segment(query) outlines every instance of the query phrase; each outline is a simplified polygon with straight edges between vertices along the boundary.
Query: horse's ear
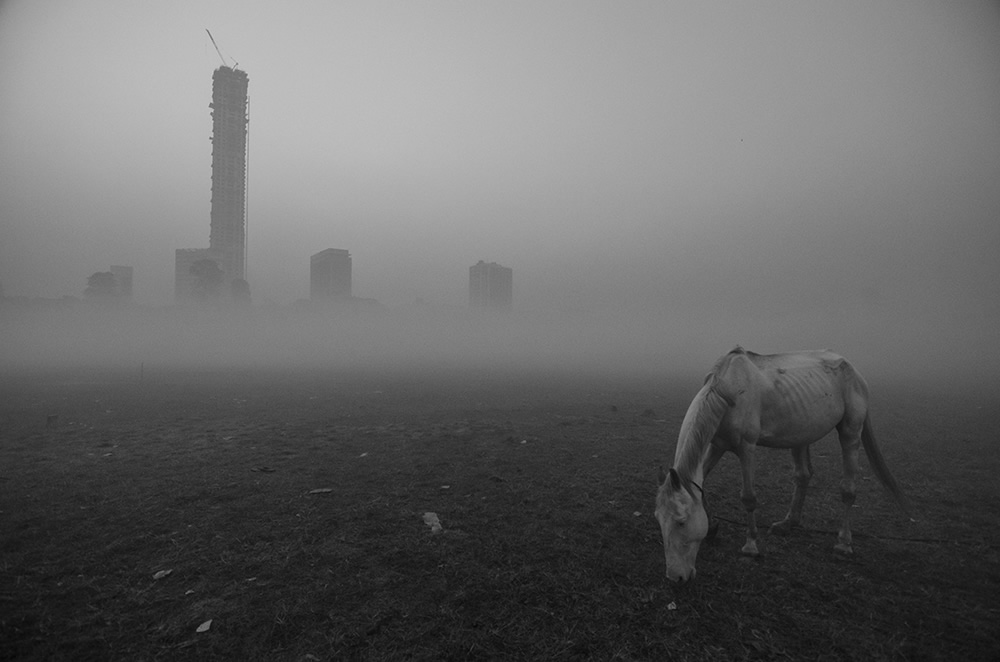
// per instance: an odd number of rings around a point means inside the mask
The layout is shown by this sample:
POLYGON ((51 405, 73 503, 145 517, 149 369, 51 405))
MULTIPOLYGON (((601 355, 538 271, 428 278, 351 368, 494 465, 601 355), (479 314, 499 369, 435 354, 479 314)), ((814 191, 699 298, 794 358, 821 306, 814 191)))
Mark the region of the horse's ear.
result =
POLYGON ((666 475, 662 466, 662 465, 659 466, 658 475, 658 484, 662 485, 665 481, 666 479, 666 475))
POLYGON ((670 486, 671 490, 675 491, 679 491, 682 487, 682 485, 680 477, 676 470, 672 467, 669 471, 669 476, 670 486))

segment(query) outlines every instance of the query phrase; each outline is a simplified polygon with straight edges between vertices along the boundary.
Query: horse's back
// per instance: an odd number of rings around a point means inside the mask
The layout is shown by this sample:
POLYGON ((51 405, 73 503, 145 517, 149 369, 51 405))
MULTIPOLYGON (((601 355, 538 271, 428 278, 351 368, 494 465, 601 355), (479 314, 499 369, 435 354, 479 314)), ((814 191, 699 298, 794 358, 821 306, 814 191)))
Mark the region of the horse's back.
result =
POLYGON ((845 358, 829 350, 806 350, 765 355, 749 352, 745 352, 748 359, 761 371, 798 370, 834 370, 842 368, 845 364, 850 365, 845 358))
POLYGON ((738 352, 746 357, 763 378, 762 383, 766 385, 797 378, 826 383, 831 387, 843 386, 850 389, 859 388, 866 391, 867 388, 862 377, 844 357, 829 350, 806 350, 764 355, 736 348, 738 352))

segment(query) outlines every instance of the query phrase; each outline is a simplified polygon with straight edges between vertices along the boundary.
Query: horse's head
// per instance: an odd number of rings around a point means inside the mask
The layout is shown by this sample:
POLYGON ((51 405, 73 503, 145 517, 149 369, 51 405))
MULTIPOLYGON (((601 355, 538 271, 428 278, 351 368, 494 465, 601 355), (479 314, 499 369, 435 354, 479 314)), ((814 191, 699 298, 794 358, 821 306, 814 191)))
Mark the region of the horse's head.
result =
POLYGON ((660 484, 657 495, 655 515, 660 525, 664 546, 667 579, 682 584, 694 578, 696 573, 695 563, 700 544, 708 532, 708 517, 705 509, 702 491, 695 483, 682 479, 675 469, 671 468, 665 476, 661 467, 660 474, 660 484))

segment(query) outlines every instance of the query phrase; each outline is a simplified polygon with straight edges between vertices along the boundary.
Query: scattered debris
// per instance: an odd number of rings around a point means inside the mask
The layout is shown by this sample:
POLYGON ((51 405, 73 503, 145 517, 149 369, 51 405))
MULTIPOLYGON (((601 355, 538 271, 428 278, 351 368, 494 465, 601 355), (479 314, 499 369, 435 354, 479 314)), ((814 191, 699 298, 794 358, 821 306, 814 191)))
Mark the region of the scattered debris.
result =
POLYGON ((333 491, 332 488, 318 488, 312 490, 307 493, 311 495, 329 493, 333 491))
POLYGON ((255 467, 250 470, 253 472, 268 473, 272 473, 276 472, 276 469, 265 466, 258 466, 260 467, 255 467))
POLYGON ((171 568, 166 570, 161 570, 157 572, 153 575, 153 579, 158 580, 162 579, 170 575, 173 571, 171 568))
POLYGON ((444 530, 437 514, 433 512, 425 512, 423 516, 423 521, 430 527, 433 534, 441 533, 444 530))
POLYGON ((667 605, 667 609, 672 611, 677 609, 677 605, 675 601, 673 601, 667 605))
POLYGON ((209 619, 197 627, 196 632, 201 633, 206 632, 210 629, 213 621, 213 619, 209 619))
POLYGON ((449 490, 451 486, 449 485, 442 485, 440 489, 445 490, 449 490))
POLYGON ((634 517, 639 517, 641 516, 641 512, 639 511, 634 511, 633 514, 634 517))
POLYGON ((368 452, 364 452, 359 455, 359 457, 366 457, 368 454, 368 452))

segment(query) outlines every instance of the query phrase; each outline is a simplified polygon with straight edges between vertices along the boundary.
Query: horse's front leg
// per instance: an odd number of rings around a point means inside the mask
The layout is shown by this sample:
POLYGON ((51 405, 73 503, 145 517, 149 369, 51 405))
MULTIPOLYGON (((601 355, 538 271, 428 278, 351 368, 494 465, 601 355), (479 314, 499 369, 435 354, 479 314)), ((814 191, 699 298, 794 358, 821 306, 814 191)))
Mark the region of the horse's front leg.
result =
MULTIPOLYGON (((726 452, 725 448, 715 444, 709 444, 709 448, 703 464, 704 469, 702 479, 704 485, 705 480, 716 464, 726 452)), ((719 519, 713 519, 709 513, 709 528, 705 539, 710 542, 715 540, 717 536, 719 527, 719 519)))
POLYGON ((805 497, 812 474, 809 445, 791 448, 791 452, 794 464, 794 489, 790 508, 788 513, 784 519, 772 524, 770 531, 779 534, 787 534, 794 528, 800 526, 803 505, 805 497))
POLYGON ((755 468, 754 455, 755 443, 741 441, 738 453, 740 459, 742 471, 742 479, 741 500, 746 511, 747 525, 747 541, 740 552, 746 555, 755 556, 759 554, 757 543, 758 534, 755 513, 757 502, 754 485, 754 478, 755 468))

